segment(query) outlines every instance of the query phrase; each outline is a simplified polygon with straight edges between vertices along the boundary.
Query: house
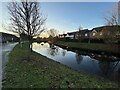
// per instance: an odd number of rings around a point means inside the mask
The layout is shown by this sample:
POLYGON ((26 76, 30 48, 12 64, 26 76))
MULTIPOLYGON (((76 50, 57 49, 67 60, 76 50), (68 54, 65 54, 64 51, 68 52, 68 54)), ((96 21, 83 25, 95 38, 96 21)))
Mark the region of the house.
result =
POLYGON ((116 37, 120 35, 120 26, 113 25, 115 26, 105 26, 102 31, 103 34, 109 36, 116 38, 118 38, 116 37))
POLYGON ((113 39, 113 37, 116 41, 117 40, 119 39, 120 41, 120 26, 116 25, 112 26, 106 26, 96 27, 91 30, 85 29, 77 31, 71 32, 66 33, 68 34, 63 34, 59 35, 59 38, 63 38, 76 39, 82 40, 85 39, 103 39, 103 40, 107 38, 107 39, 111 39, 109 38, 113 39))
POLYGON ((81 37, 81 39, 85 38, 89 38, 90 30, 86 29, 82 30, 79 30, 78 36, 79 40, 81 37))
POLYGON ((59 38, 64 38, 64 35, 63 34, 59 34, 59 38))
POLYGON ((120 26, 115 25, 113 26, 105 26, 97 27, 92 29, 90 34, 90 38, 103 38, 105 35, 107 37, 108 36, 116 38, 118 38, 120 33, 120 26))
POLYGON ((2 33, 0 31, 0 43, 2 43, 2 33))
POLYGON ((118 33, 117 35, 116 33, 116 38, 120 40, 120 33, 118 33))
POLYGON ((66 34, 59 34, 59 38, 64 38, 75 39, 76 37, 76 33, 78 32, 70 32, 66 34))
POLYGON ((67 36, 65 37, 72 39, 78 39, 78 33, 80 32, 76 31, 75 32, 71 32, 67 33, 67 36))
POLYGON ((90 30, 86 29, 82 30, 72 32, 69 32, 67 33, 66 38, 74 39, 87 38, 89 37, 90 30))
POLYGON ((97 37, 103 35, 101 31, 102 31, 103 27, 95 27, 97 28, 93 28, 90 32, 90 38, 99 38, 97 37))
POLYGON ((19 38, 14 35, 6 33, 0 32, 0 43, 6 42, 9 41, 19 41, 19 38))

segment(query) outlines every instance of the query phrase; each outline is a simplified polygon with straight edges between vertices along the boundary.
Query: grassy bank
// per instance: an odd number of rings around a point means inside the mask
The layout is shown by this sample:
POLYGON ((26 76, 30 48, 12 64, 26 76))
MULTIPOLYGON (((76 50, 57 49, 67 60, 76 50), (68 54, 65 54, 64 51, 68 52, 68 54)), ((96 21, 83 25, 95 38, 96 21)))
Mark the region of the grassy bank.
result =
POLYGON ((7 63, 6 70, 6 78, 3 82, 3 87, 6 88, 43 88, 118 88, 118 86, 116 83, 105 80, 102 78, 95 75, 89 74, 82 72, 78 72, 71 69, 67 67, 49 59, 41 55, 34 52, 31 53, 30 58, 28 58, 28 52, 27 43, 25 43, 21 49, 18 44, 10 54, 9 57, 9 62, 7 63))
POLYGON ((89 44, 87 43, 73 42, 69 42, 59 41, 56 43, 59 44, 67 46, 73 48, 85 49, 99 51, 104 51, 112 53, 120 53, 119 50, 120 52, 120 45, 112 44, 101 44, 93 43, 89 44))

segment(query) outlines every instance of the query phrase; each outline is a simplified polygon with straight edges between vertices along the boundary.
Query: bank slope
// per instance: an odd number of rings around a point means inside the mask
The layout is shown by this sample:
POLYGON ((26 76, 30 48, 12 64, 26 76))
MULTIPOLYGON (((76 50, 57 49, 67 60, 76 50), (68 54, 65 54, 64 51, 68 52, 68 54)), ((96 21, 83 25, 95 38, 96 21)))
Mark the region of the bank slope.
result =
POLYGON ((31 55, 30 54, 28 47, 27 49, 28 43, 24 43, 22 48, 18 45, 16 45, 16 46, 10 54, 9 57, 9 62, 7 63, 6 70, 6 78, 7 79, 3 80, 3 88, 118 88, 118 86, 116 83, 105 80, 102 78, 95 75, 89 74, 82 72, 75 71, 70 68, 47 58, 35 52, 32 52, 31 55), (30 55, 31 56, 29 58, 28 55, 30 55))

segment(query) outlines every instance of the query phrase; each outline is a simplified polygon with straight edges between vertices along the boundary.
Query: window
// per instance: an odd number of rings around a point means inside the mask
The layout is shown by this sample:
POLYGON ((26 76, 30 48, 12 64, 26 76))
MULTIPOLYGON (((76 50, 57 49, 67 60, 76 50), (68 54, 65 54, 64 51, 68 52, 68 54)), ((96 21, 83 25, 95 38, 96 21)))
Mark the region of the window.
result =
POLYGON ((84 35, 87 36, 87 33, 84 35))
POLYGON ((95 33, 93 33, 93 36, 95 36, 95 33))
POLYGON ((101 35, 103 35, 102 31, 100 34, 101 35))

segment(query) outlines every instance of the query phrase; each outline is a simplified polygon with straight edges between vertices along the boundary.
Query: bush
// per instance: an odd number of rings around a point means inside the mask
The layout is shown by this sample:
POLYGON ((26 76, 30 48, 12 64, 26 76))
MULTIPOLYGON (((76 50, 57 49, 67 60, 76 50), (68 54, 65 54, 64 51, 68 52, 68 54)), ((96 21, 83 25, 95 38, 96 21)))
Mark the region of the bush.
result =
MULTIPOLYGON (((104 40, 102 39, 90 39, 90 43, 104 43, 104 40)), ((83 43, 88 43, 89 42, 89 38, 87 38, 80 41, 83 43)))
POLYGON ((66 38, 59 38, 56 40, 60 41, 73 42, 78 42, 78 39, 74 39, 66 38))
MULTIPOLYGON (((75 42, 88 43, 89 42, 89 38, 86 38, 80 41, 79 39, 75 39, 65 38, 58 38, 57 41, 61 41, 70 42, 75 42)), ((104 43, 104 40, 102 39, 90 39, 90 43, 104 43)))
POLYGON ((118 44, 120 44, 120 40, 119 39, 118 44))

